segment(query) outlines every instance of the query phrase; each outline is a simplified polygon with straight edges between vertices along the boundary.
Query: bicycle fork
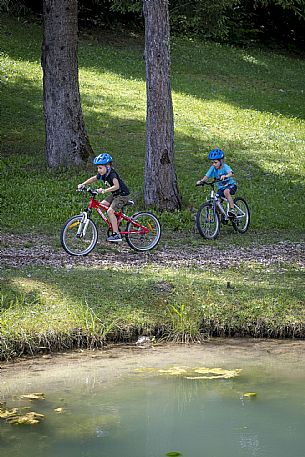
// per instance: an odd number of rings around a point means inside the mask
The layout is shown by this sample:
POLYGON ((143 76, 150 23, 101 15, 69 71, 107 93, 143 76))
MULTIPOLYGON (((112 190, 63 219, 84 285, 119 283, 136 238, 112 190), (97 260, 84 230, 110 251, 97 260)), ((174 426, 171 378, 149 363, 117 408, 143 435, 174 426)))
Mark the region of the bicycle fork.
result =
POLYGON ((82 215, 82 219, 80 223, 77 231, 77 235, 75 235, 79 238, 81 238, 85 236, 89 222, 89 218, 87 212, 85 211, 80 215, 82 215))
POLYGON ((224 216, 225 220, 227 220, 227 216, 226 212, 218 199, 217 198, 216 203, 215 201, 217 207, 223 216, 224 216))

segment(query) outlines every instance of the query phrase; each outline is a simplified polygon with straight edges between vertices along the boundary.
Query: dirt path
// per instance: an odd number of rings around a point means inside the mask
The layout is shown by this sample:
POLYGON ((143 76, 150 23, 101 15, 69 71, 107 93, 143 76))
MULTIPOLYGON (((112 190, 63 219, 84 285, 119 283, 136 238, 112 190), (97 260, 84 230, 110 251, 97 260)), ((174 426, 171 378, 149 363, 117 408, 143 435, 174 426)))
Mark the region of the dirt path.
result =
POLYGON ((81 258, 70 256, 60 249, 52 247, 54 243, 49 237, 28 234, 22 235, 2 234, 0 235, 1 249, 1 267, 44 266, 57 268, 78 266, 97 267, 102 268, 108 265, 123 267, 140 267, 147 264, 158 266, 178 267, 187 267, 194 266, 202 268, 225 268, 229 266, 237 267, 245 262, 254 262, 266 267, 273 266, 280 268, 285 268, 289 265, 293 265, 299 268, 305 268, 305 242, 295 242, 283 241, 269 245, 253 245, 245 247, 232 246, 224 248, 208 242, 202 242, 198 246, 186 245, 185 240, 172 246, 164 240, 157 249, 149 253, 138 253, 131 250, 126 243, 122 243, 118 246, 110 246, 105 242, 99 241, 97 248, 86 257, 81 258))

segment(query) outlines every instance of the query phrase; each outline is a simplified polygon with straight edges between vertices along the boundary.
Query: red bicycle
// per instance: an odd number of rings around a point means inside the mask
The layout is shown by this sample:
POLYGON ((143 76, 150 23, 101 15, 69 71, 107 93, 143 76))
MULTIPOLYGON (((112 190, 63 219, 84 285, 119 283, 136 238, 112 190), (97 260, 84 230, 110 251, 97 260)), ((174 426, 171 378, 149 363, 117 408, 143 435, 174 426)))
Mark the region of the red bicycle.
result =
MULTIPOLYGON (((112 232, 112 226, 106 214, 108 207, 102 204, 96 199, 97 191, 85 187, 80 191, 88 192, 91 196, 88 206, 83 212, 68 219, 64 225, 61 232, 61 243, 66 252, 75 256, 84 256, 89 254, 95 247, 98 239, 98 232, 96 224, 91 219, 94 208, 101 218, 108 226, 108 237, 112 232)), ((138 212, 129 217, 121 211, 115 212, 118 222, 119 230, 122 236, 124 235, 127 242, 130 247, 137 251, 147 251, 153 249, 159 242, 161 235, 161 227, 158 218, 153 214, 149 212, 138 212), (125 230, 122 226, 123 221, 127 221, 125 230)), ((130 199, 125 206, 129 206, 135 203, 130 199)))

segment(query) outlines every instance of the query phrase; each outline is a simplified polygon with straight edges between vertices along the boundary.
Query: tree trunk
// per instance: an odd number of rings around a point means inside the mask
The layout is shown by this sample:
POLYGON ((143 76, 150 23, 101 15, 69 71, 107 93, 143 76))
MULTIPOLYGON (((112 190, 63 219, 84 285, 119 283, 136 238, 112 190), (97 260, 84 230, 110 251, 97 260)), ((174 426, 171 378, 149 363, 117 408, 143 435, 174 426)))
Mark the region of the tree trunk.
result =
POLYGON ((80 99, 78 76, 77 44, 78 40, 77 7, 77 0, 43 0, 43 21, 44 19, 42 54, 43 82, 44 109, 46 138, 46 143, 45 147, 47 162, 50 167, 78 165, 87 160, 92 151, 84 125, 80 99))
POLYGON ((159 210, 172 210, 181 208, 181 199, 178 191, 174 160, 174 131, 170 76, 170 40, 168 6, 168 0, 143 0, 143 9, 145 21, 145 48, 147 103, 145 183, 144 198, 146 205, 156 205, 159 210))

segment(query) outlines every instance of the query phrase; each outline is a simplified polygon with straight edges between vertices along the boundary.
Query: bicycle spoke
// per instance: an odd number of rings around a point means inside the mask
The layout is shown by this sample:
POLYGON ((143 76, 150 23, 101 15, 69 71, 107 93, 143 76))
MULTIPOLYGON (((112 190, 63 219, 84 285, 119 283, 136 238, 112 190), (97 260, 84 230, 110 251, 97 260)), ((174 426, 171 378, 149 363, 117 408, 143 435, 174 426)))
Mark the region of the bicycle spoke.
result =
POLYGON ((161 234, 161 229, 160 224, 157 218, 152 214, 143 212, 132 216, 132 222, 128 222, 127 229, 126 239, 129 245, 135 250, 144 251, 152 249, 156 246, 159 241, 161 234))
POLYGON ((82 225, 82 217, 83 216, 79 215, 74 217, 67 221, 62 230, 61 237, 61 243, 64 248, 69 254, 78 256, 85 255, 92 251, 96 244, 97 240, 97 230, 95 224, 90 220, 89 220, 85 231, 82 225))
POLYGON ((241 233, 245 233, 248 229, 250 222, 250 212, 246 201, 242 198, 239 197, 234 200, 234 204, 236 215, 232 223, 235 230, 241 233))
POLYGON ((201 236, 207 239, 214 239, 218 237, 219 231, 220 222, 219 221, 219 217, 217 213, 212 206, 208 202, 207 204, 202 205, 197 214, 196 218, 196 222, 198 230, 201 236))

